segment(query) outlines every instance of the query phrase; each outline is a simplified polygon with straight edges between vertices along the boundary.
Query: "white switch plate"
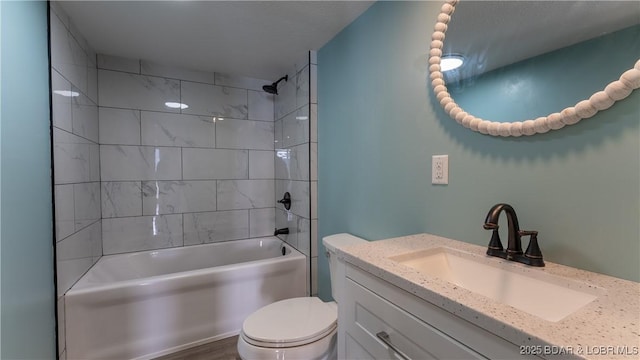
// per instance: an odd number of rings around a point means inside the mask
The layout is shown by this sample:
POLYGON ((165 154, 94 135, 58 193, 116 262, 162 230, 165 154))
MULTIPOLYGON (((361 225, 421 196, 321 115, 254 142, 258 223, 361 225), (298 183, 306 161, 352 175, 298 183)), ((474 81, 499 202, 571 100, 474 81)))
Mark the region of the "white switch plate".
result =
POLYGON ((432 184, 448 184, 448 155, 432 155, 432 184))

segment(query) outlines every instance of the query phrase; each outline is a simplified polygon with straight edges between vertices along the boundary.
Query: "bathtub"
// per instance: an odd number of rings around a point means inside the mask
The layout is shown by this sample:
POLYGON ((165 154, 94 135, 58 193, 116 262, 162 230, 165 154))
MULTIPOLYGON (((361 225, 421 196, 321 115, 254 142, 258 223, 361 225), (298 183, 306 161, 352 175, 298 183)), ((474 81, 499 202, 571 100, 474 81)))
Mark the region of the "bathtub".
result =
POLYGON ((147 359, 238 334, 244 319, 251 313, 261 307, 278 300, 305 295, 307 273, 305 256, 275 237, 270 237, 115 255, 103 256, 65 295, 65 323, 67 359, 147 359))

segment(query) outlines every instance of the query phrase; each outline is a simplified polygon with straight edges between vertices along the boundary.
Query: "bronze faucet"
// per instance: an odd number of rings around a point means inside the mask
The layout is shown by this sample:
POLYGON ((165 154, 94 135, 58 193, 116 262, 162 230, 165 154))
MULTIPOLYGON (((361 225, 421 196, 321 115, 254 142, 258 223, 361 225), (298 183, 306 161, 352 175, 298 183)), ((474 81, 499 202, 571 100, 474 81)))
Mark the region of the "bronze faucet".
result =
POLYGON ((494 256, 518 262, 532 266, 543 267, 544 263, 542 255, 537 240, 537 231, 524 231, 520 230, 517 217, 514 208, 507 204, 501 203, 493 206, 487 214, 483 228, 487 230, 493 230, 492 236, 487 251, 487 255, 494 256), (503 210, 506 214, 508 223, 508 244, 506 252, 504 249, 498 233, 498 219, 503 210), (522 236, 530 236, 530 242, 524 254, 522 250, 521 239, 522 236))

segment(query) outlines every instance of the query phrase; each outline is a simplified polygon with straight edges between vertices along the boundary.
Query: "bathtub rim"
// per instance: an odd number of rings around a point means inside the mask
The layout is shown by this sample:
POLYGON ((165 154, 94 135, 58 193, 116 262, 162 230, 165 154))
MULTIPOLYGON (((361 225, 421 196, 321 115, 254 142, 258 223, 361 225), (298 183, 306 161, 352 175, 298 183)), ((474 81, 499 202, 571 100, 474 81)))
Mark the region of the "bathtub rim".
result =
MULTIPOLYGON (((286 262, 301 258, 306 259, 305 255, 286 242, 276 237, 259 237, 255 238, 234 240, 187 246, 190 248, 195 247, 209 247, 217 245, 236 241, 240 241, 268 239, 280 242, 280 246, 284 246, 290 250, 290 253, 282 256, 212 267, 177 272, 166 274, 162 274, 139 278, 102 283, 91 285, 85 285, 78 287, 82 279, 89 274, 94 267, 99 264, 101 259, 97 262, 65 293, 65 297, 83 295, 94 293, 104 292, 136 287, 137 288, 147 287, 151 288, 154 285, 166 281, 174 281, 181 280, 185 281, 184 286, 213 272, 222 273, 229 273, 240 270, 250 268, 260 263, 279 263, 286 262)), ((171 247, 173 248, 156 249, 127 253, 106 255, 110 257, 115 256, 124 256, 140 254, 161 251, 178 251, 184 247, 171 247)))

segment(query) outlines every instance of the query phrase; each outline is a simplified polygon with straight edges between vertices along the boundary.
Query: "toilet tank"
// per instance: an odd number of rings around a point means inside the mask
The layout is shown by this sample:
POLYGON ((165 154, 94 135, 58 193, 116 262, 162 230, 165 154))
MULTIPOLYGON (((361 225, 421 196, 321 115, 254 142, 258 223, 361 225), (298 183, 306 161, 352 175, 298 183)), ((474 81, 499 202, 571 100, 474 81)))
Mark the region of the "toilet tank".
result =
POLYGON ((345 277, 345 267, 343 262, 338 260, 336 253, 336 248, 365 243, 368 241, 357 237, 347 233, 342 233, 324 237, 322 241, 327 251, 329 263, 332 296, 336 302, 340 302, 340 297, 344 287, 343 285, 345 277))

